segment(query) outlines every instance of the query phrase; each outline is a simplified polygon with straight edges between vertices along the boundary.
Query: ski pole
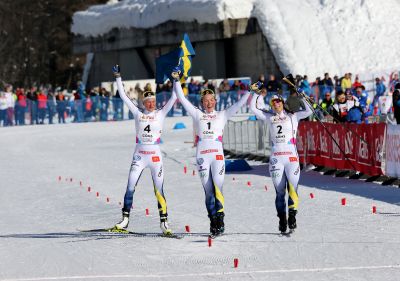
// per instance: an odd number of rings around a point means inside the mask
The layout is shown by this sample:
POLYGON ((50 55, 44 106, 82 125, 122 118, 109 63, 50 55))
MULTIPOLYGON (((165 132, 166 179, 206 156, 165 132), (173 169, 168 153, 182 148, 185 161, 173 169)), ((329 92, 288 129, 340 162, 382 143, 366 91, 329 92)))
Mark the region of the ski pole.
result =
MULTIPOLYGON (((305 99, 305 101, 308 105, 312 111, 314 115, 323 127, 330 137, 334 142, 343 155, 345 159, 346 160, 347 160, 357 174, 359 174, 359 173, 353 164, 347 156, 343 150, 337 142, 328 129, 323 123, 316 113, 314 109, 307 99, 305 99)), ((285 76, 283 79, 286 83, 287 83, 292 86, 294 86, 285 76)), ((303 97, 306 95, 303 93, 299 93, 296 88, 297 87, 294 87, 294 88, 298 94, 299 94, 303 97)))
MULTIPOLYGON (((316 103, 317 106, 324 112, 330 116, 344 128, 348 131, 355 135, 357 137, 362 141, 368 145, 370 149, 370 144, 363 138, 360 135, 355 132, 350 128, 344 125, 336 118, 326 110, 316 103)), ((304 94, 305 93, 299 93, 297 89, 292 82, 285 77, 281 80, 283 80, 295 89, 297 93, 298 94, 302 95, 305 99, 311 103, 309 97, 304 94)))

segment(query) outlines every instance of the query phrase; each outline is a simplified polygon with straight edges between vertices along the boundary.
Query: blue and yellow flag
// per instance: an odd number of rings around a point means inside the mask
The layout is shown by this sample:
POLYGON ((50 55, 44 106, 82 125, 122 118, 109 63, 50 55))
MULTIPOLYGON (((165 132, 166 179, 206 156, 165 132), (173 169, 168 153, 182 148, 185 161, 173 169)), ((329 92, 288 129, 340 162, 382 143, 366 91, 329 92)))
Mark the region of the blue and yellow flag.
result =
POLYGON ((178 67, 180 68, 183 75, 180 82, 184 82, 190 74, 192 63, 192 56, 195 56, 195 52, 192 46, 188 35, 185 33, 182 41, 180 47, 156 59, 156 84, 163 84, 169 77, 172 82, 172 78, 170 76, 173 68, 178 67))

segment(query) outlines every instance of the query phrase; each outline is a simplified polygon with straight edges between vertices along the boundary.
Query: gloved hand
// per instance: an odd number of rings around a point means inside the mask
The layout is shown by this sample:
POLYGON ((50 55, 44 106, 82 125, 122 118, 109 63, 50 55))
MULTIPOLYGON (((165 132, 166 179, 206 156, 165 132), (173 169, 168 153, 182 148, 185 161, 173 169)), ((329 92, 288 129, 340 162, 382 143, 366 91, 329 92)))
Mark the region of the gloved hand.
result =
POLYGON ((171 75, 174 80, 175 81, 179 81, 180 77, 181 71, 179 67, 174 67, 172 71, 171 75))
POLYGON ((256 82, 252 84, 251 83, 250 89, 255 92, 258 93, 261 91, 261 86, 262 88, 263 84, 261 81, 258 81, 256 82))
POLYGON ((120 66, 118 65, 116 65, 112 67, 112 71, 115 78, 122 76, 120 74, 120 66))

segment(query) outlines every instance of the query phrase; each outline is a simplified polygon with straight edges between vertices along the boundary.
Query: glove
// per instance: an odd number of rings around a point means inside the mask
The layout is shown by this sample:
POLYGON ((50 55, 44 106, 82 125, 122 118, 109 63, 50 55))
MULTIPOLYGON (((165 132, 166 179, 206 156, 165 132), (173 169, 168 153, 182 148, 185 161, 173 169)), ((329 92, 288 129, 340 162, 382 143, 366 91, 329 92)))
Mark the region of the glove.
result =
POLYGON ((179 81, 180 77, 181 71, 179 67, 174 67, 172 71, 171 75, 174 80, 175 81, 179 81))
POLYGON ((261 91, 261 86, 262 88, 263 84, 261 81, 258 81, 256 82, 252 84, 251 83, 250 89, 255 92, 258 93, 261 91))
POLYGON ((120 66, 118 65, 116 65, 112 67, 112 71, 115 78, 117 78, 121 76, 120 73, 120 66))

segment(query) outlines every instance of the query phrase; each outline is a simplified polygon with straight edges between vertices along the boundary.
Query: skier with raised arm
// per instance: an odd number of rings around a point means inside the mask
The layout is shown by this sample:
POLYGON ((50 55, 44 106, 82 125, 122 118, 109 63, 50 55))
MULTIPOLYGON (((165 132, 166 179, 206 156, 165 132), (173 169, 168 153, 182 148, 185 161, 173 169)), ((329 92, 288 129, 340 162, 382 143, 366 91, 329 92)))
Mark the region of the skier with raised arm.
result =
MULTIPOLYGON (((300 174, 299 158, 296 146, 296 136, 298 128, 298 122, 302 119, 306 118, 312 114, 312 110, 306 100, 302 96, 302 100, 305 105, 305 110, 293 113, 284 107, 284 101, 282 97, 278 95, 273 95, 269 103, 274 112, 268 112, 263 108, 257 106, 259 99, 262 99, 259 94, 262 83, 258 82, 251 85, 251 89, 254 93, 250 105, 251 109, 259 120, 262 120, 268 124, 272 146, 269 165, 269 170, 276 192, 276 198, 275 202, 278 218, 279 216, 279 230, 283 233, 287 231, 287 225, 292 232, 297 226, 296 221, 296 216, 298 208, 298 195, 297 191, 300 174), (288 194, 288 218, 287 215, 287 210, 285 198, 287 188, 288 194)), ((291 91, 296 91, 296 89, 291 89, 291 91)))
POLYGON ((239 101, 223 111, 216 111, 216 97, 214 92, 210 89, 204 89, 201 93, 201 104, 203 109, 198 108, 188 101, 184 95, 179 80, 180 72, 178 69, 174 69, 171 76, 174 78, 173 89, 182 105, 193 119, 195 128, 197 147, 196 155, 197 167, 205 193, 205 202, 210 222, 210 236, 214 237, 223 233, 225 229, 224 218, 224 205, 223 186, 225 171, 225 166, 222 142, 224 127, 228 119, 236 113, 248 100, 250 93, 243 94, 239 101))
POLYGON ((116 79, 117 87, 120 95, 122 99, 134 116, 136 133, 136 146, 130 169, 127 187, 124 199, 124 205, 122 211, 122 220, 115 225, 115 229, 125 229, 128 227, 130 211, 132 207, 133 199, 135 188, 142 173, 146 167, 150 168, 152 177, 155 195, 157 199, 160 218, 160 228, 165 235, 171 235, 172 231, 169 227, 167 217, 167 205, 163 190, 164 176, 163 160, 159 144, 161 140, 162 129, 165 118, 177 99, 174 93, 165 105, 160 109, 156 109, 156 97, 154 92, 146 91, 143 94, 143 100, 144 110, 137 107, 127 96, 124 90, 120 73, 120 67, 117 65, 113 67, 113 73, 116 79))

